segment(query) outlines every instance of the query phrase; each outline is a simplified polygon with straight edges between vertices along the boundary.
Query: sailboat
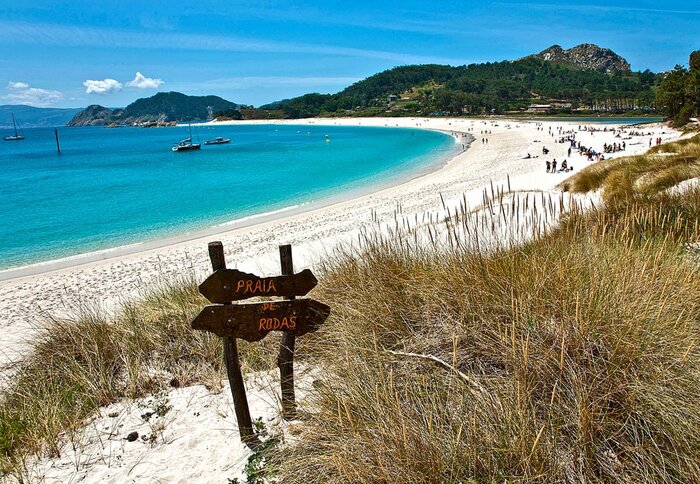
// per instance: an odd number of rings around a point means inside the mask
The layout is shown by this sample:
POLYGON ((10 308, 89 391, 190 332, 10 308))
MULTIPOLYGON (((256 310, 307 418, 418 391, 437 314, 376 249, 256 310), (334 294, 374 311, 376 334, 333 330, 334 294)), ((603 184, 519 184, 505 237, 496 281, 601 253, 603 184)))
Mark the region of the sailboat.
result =
POLYGON ((201 143, 192 143, 192 136, 191 123, 188 123, 189 129, 189 137, 173 145, 172 151, 176 152, 181 151, 186 151, 201 150, 201 143))
POLYGON ((14 129, 14 135, 4 137, 5 142, 6 141, 13 141, 24 140, 24 136, 21 132, 21 129, 19 132, 18 130, 14 114, 12 114, 13 125, 14 129))

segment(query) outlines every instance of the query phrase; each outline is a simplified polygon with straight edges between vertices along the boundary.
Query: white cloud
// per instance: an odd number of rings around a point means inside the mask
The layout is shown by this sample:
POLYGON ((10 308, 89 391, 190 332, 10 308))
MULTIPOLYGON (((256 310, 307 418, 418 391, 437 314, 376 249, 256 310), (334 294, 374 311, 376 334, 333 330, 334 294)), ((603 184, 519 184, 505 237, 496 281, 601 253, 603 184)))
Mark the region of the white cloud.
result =
POLYGON ((1 96, 12 104, 21 104, 39 107, 44 107, 53 105, 59 101, 64 97, 63 93, 59 91, 30 87, 29 83, 21 82, 11 82, 7 84, 8 94, 1 96))
POLYGON ((161 79, 151 78, 145 77, 141 72, 137 72, 134 79, 126 83, 127 86, 142 89, 155 89, 165 83, 161 79))
POLYGON ((108 78, 103 80, 87 80, 83 82, 84 87, 85 86, 87 94, 93 93, 100 94, 107 94, 112 92, 121 90, 122 84, 116 80, 108 78))

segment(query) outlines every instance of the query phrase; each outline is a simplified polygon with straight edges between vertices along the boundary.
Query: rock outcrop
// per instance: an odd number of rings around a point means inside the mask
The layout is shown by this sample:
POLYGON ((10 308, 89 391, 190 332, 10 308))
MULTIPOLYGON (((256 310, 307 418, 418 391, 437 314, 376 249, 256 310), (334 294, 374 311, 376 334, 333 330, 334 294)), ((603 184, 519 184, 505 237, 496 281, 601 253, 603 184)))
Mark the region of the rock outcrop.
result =
POLYGON ((581 44, 565 51, 560 45, 554 45, 534 56, 546 61, 566 64, 583 69, 588 69, 601 71, 610 73, 618 71, 625 72, 630 72, 630 65, 625 59, 609 49, 602 48, 594 44, 581 44))

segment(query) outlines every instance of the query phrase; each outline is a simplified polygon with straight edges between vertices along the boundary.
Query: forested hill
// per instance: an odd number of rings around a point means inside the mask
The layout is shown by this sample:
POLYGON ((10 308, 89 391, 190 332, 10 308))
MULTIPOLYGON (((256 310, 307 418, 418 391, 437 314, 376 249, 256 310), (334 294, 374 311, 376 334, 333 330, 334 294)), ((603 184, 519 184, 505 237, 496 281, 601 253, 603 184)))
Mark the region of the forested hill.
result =
MULTIPOLYGON (((441 65, 419 65, 399 67, 382 72, 352 85, 340 92, 332 95, 309 94, 275 104, 274 108, 286 117, 294 118, 321 115, 413 115, 501 113, 527 110, 532 104, 550 104, 550 111, 592 111, 601 112, 652 111, 654 102, 654 86, 660 82, 660 76, 649 71, 631 73, 628 62, 613 52, 590 44, 584 44, 565 51, 558 46, 553 46, 539 54, 516 60, 454 67, 441 65)), ((261 106, 262 111, 274 106, 261 106)))
POLYGON ((179 122, 212 120, 214 114, 225 110, 238 109, 242 106, 216 96, 190 96, 176 92, 162 92, 148 98, 139 99, 122 109, 116 109, 112 110, 98 105, 93 105, 76 114, 74 118, 69 122, 68 126, 139 124, 143 125, 168 124, 179 122))

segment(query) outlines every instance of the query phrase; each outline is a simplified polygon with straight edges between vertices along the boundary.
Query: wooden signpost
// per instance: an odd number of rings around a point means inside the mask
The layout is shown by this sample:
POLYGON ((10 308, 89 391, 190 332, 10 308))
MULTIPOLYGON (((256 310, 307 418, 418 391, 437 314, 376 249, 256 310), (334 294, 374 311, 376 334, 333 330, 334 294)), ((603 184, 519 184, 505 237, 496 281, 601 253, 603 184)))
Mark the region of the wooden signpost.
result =
POLYGON ((296 413, 293 373, 294 338, 317 330, 330 314, 330 307, 312 299, 296 299, 296 296, 306 295, 318 282, 309 269, 294 274, 290 245, 280 246, 282 276, 264 278, 236 270, 226 269, 222 242, 211 242, 208 247, 214 273, 199 286, 199 290, 210 302, 219 304, 206 306, 191 323, 193 329, 212 332, 224 339, 224 356, 241 438, 250 448, 257 448, 261 443, 253 429, 238 357, 236 338, 240 338, 250 342, 259 341, 273 331, 283 332, 277 363, 280 370, 283 416, 286 420, 294 418, 296 413), (287 299, 246 304, 231 304, 231 302, 258 296, 281 297, 287 299))
POLYGON ((226 303, 258 296, 275 296, 286 297, 306 295, 318 282, 311 271, 307 269, 297 274, 263 278, 236 270, 226 269, 217 271, 205 280, 199 287, 200 293, 213 303, 226 303))
POLYGON ((264 338, 269 332, 274 330, 287 332, 297 336, 316 331, 329 315, 330 308, 322 303, 309 299, 277 301, 237 305, 207 305, 191 323, 193 329, 209 331, 221 337, 231 337, 240 338, 250 342, 258 341, 264 338))

